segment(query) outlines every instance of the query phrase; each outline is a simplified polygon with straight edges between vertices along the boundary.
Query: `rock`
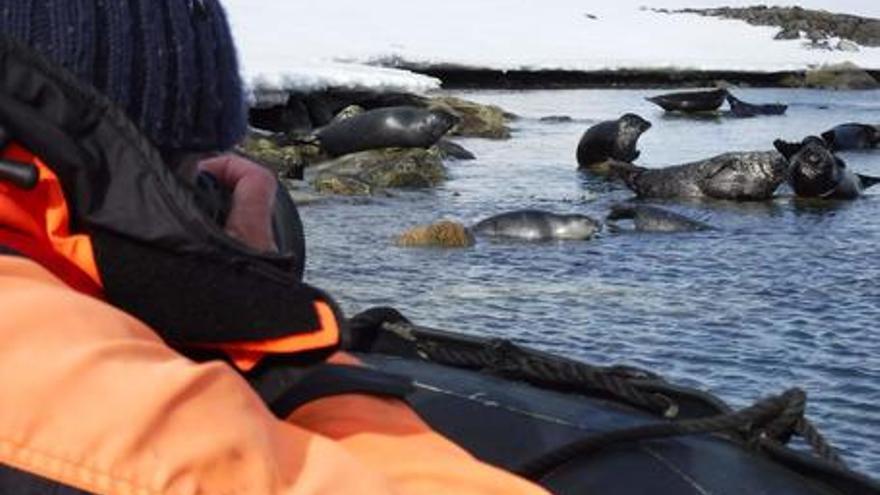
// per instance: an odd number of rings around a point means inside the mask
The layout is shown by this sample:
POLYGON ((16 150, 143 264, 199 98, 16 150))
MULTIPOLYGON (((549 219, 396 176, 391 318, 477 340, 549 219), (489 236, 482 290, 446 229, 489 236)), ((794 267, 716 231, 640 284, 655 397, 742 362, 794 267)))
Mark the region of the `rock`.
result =
POLYGON ((373 150, 350 154, 310 167, 307 172, 316 190, 323 193, 368 195, 385 188, 399 188, 414 189, 434 187, 446 179, 446 171, 437 149, 426 150, 417 148, 402 149, 396 148, 373 150))
POLYGON ((840 40, 835 46, 835 50, 850 52, 859 52, 860 48, 858 44, 847 40, 840 40))
POLYGON ((552 115, 550 116, 546 116, 539 119, 540 122, 553 123, 568 123, 573 121, 572 117, 565 115, 552 115))
POLYGON ((474 236, 464 225, 451 221, 441 221, 433 224, 416 226, 406 231, 395 239, 395 245, 402 247, 432 247, 461 248, 473 246, 475 242, 474 236))
POLYGON ((807 71, 804 80, 804 86, 811 88, 834 89, 840 90, 863 89, 876 89, 880 88, 880 83, 866 71, 849 62, 846 62, 841 64, 827 65, 817 69, 807 71))
POLYGON ((442 139, 435 144, 435 145, 442 159, 471 160, 476 158, 474 154, 460 145, 450 140, 442 139))
POLYGON ((459 98, 450 96, 430 98, 428 108, 438 108, 448 111, 461 119, 458 125, 451 130, 450 135, 496 139, 510 139, 510 130, 506 125, 507 119, 503 110, 495 105, 484 105, 459 98))
POLYGON ((304 168, 310 163, 323 159, 320 148, 314 145, 305 144, 301 145, 279 145, 275 140, 252 133, 243 142, 239 147, 238 151, 249 158, 274 170, 279 176, 287 178, 301 178, 304 168))
POLYGON ((367 183, 355 177, 339 175, 328 175, 324 176, 320 176, 314 180, 313 186, 319 194, 349 196, 369 196, 374 193, 374 189, 367 183))
POLYGON ((358 105, 350 105, 342 110, 333 117, 331 123, 339 122, 361 114, 365 112, 364 108, 358 105))
POLYGON ((801 35, 800 30, 788 27, 785 27, 777 33, 774 37, 774 39, 779 40, 794 40, 799 39, 801 35))

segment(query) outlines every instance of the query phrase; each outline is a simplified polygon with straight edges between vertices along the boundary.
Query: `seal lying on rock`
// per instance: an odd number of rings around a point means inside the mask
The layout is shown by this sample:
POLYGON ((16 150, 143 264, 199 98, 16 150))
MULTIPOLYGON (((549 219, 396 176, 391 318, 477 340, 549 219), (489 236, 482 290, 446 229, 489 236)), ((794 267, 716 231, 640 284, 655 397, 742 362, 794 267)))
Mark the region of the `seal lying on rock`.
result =
POLYGON ((833 151, 854 150, 872 149, 880 146, 880 129, 874 126, 857 123, 847 123, 835 127, 821 134, 821 136, 828 144, 833 151))
POLYGON ((788 182, 797 196, 803 197, 837 199, 855 199, 866 189, 880 182, 880 178, 865 176, 852 172, 840 158, 834 155, 824 139, 814 136, 806 137, 801 143, 791 143, 780 140, 774 141, 774 145, 789 161, 788 182))
POLYGON ((752 117, 760 115, 783 115, 787 109, 787 105, 779 104, 752 104, 740 100, 731 94, 726 96, 732 115, 736 117, 752 117))
POLYGON ((450 113, 439 109, 431 110, 415 107, 402 106, 383 108, 366 111, 343 120, 332 122, 314 133, 322 149, 332 156, 340 156, 360 151, 385 148, 427 148, 433 145, 449 131, 459 120, 450 113))
POLYGON ((589 128, 583 135, 579 143, 576 154, 579 169, 586 170, 602 175, 607 175, 608 171, 607 163, 608 159, 626 162, 631 162, 637 159, 640 153, 636 148, 639 137, 651 127, 651 123, 636 114, 628 113, 613 121, 603 121, 589 128))
POLYGON ((623 179, 627 186, 642 198, 709 198, 733 200, 765 200, 770 198, 785 179, 787 165, 783 155, 772 152, 730 152, 697 162, 658 169, 650 169, 627 164, 615 164, 611 173, 623 179))
POLYGON ((541 240, 583 240, 591 238, 601 229, 601 223, 587 216, 576 214, 561 215, 545 211, 527 209, 508 212, 485 219, 473 226, 471 230, 474 234, 478 235, 536 241, 541 240))
POLYGON ((718 110, 728 93, 726 89, 716 89, 718 90, 702 91, 680 92, 661 95, 645 98, 649 101, 661 107, 666 111, 671 112, 675 111, 688 113, 697 112, 709 112, 718 110))
MULTIPOLYGON (((712 230, 712 226, 660 208, 651 206, 620 203, 612 206, 610 212, 606 218, 607 221, 612 221, 629 219, 633 221, 634 230, 638 232, 687 232, 707 230, 712 230)), ((616 232, 625 230, 614 224, 609 224, 616 232)))

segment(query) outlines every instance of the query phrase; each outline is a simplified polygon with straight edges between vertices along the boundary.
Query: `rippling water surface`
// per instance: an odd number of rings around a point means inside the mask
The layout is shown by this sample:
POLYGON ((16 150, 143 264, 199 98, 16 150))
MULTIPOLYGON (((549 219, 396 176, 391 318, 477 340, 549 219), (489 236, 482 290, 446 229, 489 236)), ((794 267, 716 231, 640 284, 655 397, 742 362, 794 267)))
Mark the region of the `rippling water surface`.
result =
MULTIPOLYGON (((648 368, 674 381, 707 389, 738 406, 795 385, 806 389, 810 397, 808 413, 858 470, 880 477, 880 198, 880 187, 857 201, 820 205, 797 202, 782 188, 773 201, 745 204, 726 202, 667 202, 662 205, 718 227, 708 233, 603 235, 589 242, 513 243, 482 242, 470 250, 401 249, 392 246, 391 238, 412 225, 450 218, 469 223, 505 210, 528 207, 604 217, 610 203, 631 197, 629 191, 578 176, 574 152, 581 134, 592 123, 635 111, 655 124, 640 140, 642 166, 664 166, 705 158, 728 151, 771 149, 775 137, 797 140, 847 121, 880 123, 880 92, 741 90, 736 94, 747 101, 791 103, 787 117, 692 119, 668 117, 642 98, 659 91, 635 90, 578 90, 574 91, 470 92, 462 96, 502 107, 521 116, 509 141, 459 140, 479 157, 475 162, 449 162, 451 179, 439 190, 354 201, 334 201, 302 207, 309 248, 307 279, 334 294, 350 314, 375 305, 393 305, 421 325, 510 338, 517 342, 599 364, 623 363, 648 368), (539 117, 566 114, 576 120, 569 123, 545 123, 539 117)), ((842 154, 853 170, 880 176, 880 151, 842 154)))

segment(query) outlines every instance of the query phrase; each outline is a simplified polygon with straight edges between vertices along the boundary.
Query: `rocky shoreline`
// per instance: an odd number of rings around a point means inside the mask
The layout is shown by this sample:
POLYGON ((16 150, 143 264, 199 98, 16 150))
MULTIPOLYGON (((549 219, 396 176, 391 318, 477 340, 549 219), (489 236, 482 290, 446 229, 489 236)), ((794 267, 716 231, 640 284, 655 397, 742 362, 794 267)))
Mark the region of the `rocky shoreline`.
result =
POLYGON ((506 89, 513 90, 536 89, 647 88, 687 88, 716 86, 720 84, 747 87, 781 88, 816 87, 831 89, 880 89, 880 70, 863 70, 853 65, 847 72, 858 73, 861 83, 855 86, 845 84, 811 85, 808 79, 808 74, 834 71, 834 68, 818 68, 814 70, 766 72, 672 70, 622 70, 584 71, 550 70, 529 71, 525 70, 499 70, 451 66, 427 66, 400 64, 395 67, 438 78, 443 81, 443 88, 452 90, 469 89, 506 89))

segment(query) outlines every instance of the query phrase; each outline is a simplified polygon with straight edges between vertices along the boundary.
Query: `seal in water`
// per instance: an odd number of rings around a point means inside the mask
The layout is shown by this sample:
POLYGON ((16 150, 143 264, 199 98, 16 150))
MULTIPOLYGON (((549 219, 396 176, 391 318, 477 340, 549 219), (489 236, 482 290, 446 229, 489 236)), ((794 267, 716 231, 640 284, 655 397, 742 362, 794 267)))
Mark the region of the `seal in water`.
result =
POLYGON ((331 123, 315 132, 315 136, 324 150, 332 156, 340 156, 360 151, 384 148, 427 148, 433 145, 442 137, 458 122, 458 118, 442 110, 431 110, 415 107, 401 106, 370 110, 343 120, 331 123))
MULTIPOLYGON (((611 206, 611 211, 605 220, 610 221, 629 219, 633 220, 634 230, 638 232, 688 232, 708 230, 714 229, 706 224, 660 208, 651 206, 620 203, 611 206)), ((625 230, 613 224, 608 224, 618 231, 625 230)))
POLYGON ((834 155, 826 141, 816 136, 806 137, 801 143, 790 143, 778 139, 773 144, 789 161, 788 182, 797 196, 813 198, 842 199, 855 199, 866 189, 880 182, 880 178, 865 176, 852 172, 840 158, 834 155))
POLYGON ((493 237, 501 237, 535 241, 540 240, 583 240, 591 238, 601 229, 601 223, 587 216, 576 214, 561 215, 545 211, 527 209, 508 212, 485 219, 473 226, 471 230, 474 234, 493 237))
POLYGON ((710 112, 718 110, 728 93, 726 89, 716 89, 718 90, 704 91, 680 92, 661 95, 645 98, 649 101, 661 107, 666 111, 671 112, 676 111, 688 113, 699 112, 710 112))
POLYGON ((608 171, 607 163, 608 159, 626 162, 632 162, 641 154, 636 148, 639 137, 651 127, 651 123, 636 114, 628 113, 615 120, 601 122, 589 128, 583 135, 579 143, 576 155, 580 170, 588 170, 601 175, 607 175, 608 171))
POLYGON ((752 117, 760 115, 783 115, 787 109, 787 105, 781 104, 753 104, 742 101, 731 94, 727 94, 726 98, 730 106, 732 115, 736 117, 752 117))
POLYGON ((821 137, 829 144, 831 151, 855 150, 872 149, 880 146, 880 129, 874 126, 857 123, 847 123, 835 127, 821 134, 821 137))
POLYGON ((642 198, 710 198, 747 201, 769 199, 785 179, 787 166, 784 157, 777 152, 730 152, 697 162, 657 169, 649 169, 627 164, 615 164, 613 173, 622 178, 629 188, 642 198))

